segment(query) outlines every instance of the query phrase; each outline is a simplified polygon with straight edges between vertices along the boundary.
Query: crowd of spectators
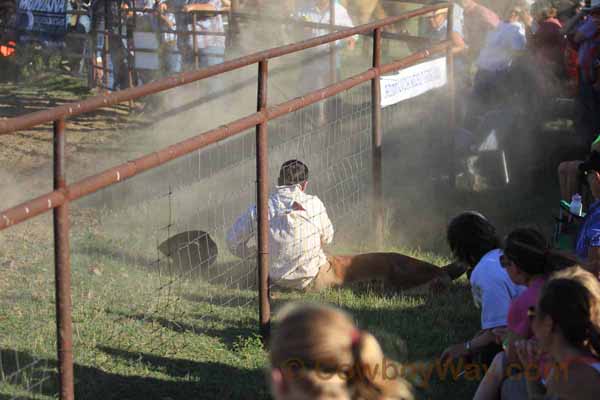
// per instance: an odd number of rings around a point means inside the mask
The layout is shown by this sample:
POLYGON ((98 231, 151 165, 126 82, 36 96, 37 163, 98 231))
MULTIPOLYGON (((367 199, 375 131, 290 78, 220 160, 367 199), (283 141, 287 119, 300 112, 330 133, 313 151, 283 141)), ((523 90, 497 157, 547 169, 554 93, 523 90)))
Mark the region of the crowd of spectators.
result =
MULTIPOLYGON (((600 126, 596 121, 600 114, 598 93, 600 2, 562 5, 548 1, 531 4, 510 2, 485 7, 473 0, 464 0, 463 27, 455 25, 448 38, 448 11, 438 10, 427 17, 421 33, 435 41, 450 39, 457 50, 457 72, 460 83, 459 94, 466 99, 462 107, 465 113, 476 113, 506 104, 526 100, 520 105, 535 113, 556 97, 572 97, 576 104, 576 138, 583 161, 574 162, 560 168, 561 180, 574 190, 588 192, 587 215, 570 213, 569 222, 580 221, 573 246, 560 251, 535 228, 517 228, 501 239, 490 220, 478 212, 466 211, 453 218, 447 227, 447 241, 456 263, 446 270, 452 279, 466 271, 475 304, 481 312, 481 329, 464 342, 451 345, 440 354, 441 363, 448 363, 461 359, 485 365, 486 373, 475 394, 475 399, 596 399, 600 390, 600 155, 596 150, 600 126), (523 373, 534 369, 538 374, 523 373)), ((326 308, 310 306, 285 311, 273 338, 270 378, 275 399, 324 398, 365 399, 414 399, 411 384, 400 379, 393 382, 379 381, 377 375, 370 376, 363 371, 383 367, 383 355, 377 343, 369 334, 362 332, 340 312, 326 308), (343 366, 350 366, 352 375, 346 379, 323 379, 323 372, 334 374, 343 366)), ((326 272, 339 287, 344 270, 327 257, 314 264, 322 266, 304 275, 305 285, 296 289, 314 288, 326 272)), ((291 199, 286 195, 289 205, 269 208, 271 213, 289 219, 301 214, 312 224, 326 213, 324 209, 312 216, 300 195, 291 199)), ((288 264, 271 277, 273 284, 283 286, 299 268, 288 264)), ((305 191, 306 178, 278 187, 270 199, 280 199, 282 190, 305 191)), ((378 278, 373 268, 377 261, 371 254, 369 265, 353 265, 353 274, 378 278)), ((286 243, 308 242, 295 236, 293 230, 285 235, 286 243)), ((389 282, 402 268, 394 268, 382 278, 389 282)), ((273 253, 275 265, 280 258, 288 260, 286 251, 273 253)), ((315 250, 332 239, 331 226, 328 239, 314 242, 315 250)), ((282 229, 272 224, 272 236, 281 235, 282 229)), ((242 215, 231 232, 240 224, 251 226, 242 215)))
POLYGON ((52 31, 44 27, 36 30, 35 13, 21 12, 15 6, 2 13, 1 45, 9 39, 19 43, 38 43, 45 49, 62 49, 80 62, 91 60, 92 79, 99 85, 111 90, 123 89, 131 85, 146 83, 160 73, 167 74, 180 72, 187 68, 203 67, 220 63, 224 60, 226 38, 225 21, 221 12, 229 10, 230 0, 65 0, 66 21, 63 26, 52 31))
MULTIPOLYGON (((535 113, 537 105, 557 97, 572 96, 576 103, 576 141, 581 142, 581 160, 560 165, 561 194, 567 201, 574 192, 587 191, 586 215, 570 210, 567 223, 580 222, 574 246, 559 254, 539 231, 529 228, 517 228, 502 240, 491 221, 479 212, 466 211, 451 219, 447 228, 447 241, 459 271, 448 273, 452 279, 466 272, 475 304, 481 311, 481 329, 464 342, 449 346, 439 355, 443 363, 464 357, 489 366, 475 394, 476 399, 518 399, 533 398, 596 399, 600 390, 600 173, 600 154, 597 150, 600 127, 600 1, 594 0, 587 4, 540 0, 534 3, 505 1, 485 6, 474 0, 461 0, 461 12, 453 13, 465 19, 448 35, 448 11, 442 9, 428 15, 420 32, 435 41, 450 39, 457 50, 456 67, 465 114, 476 113, 521 99, 535 113), (536 378, 507 372, 526 370, 533 365, 541 372, 536 378)), ((372 335, 358 329, 346 315, 330 308, 302 307, 284 311, 271 345, 271 383, 275 399, 331 398, 358 399, 411 399, 415 396, 409 383, 401 380, 390 382, 368 372, 385 359, 379 345, 372 335), (347 379, 322 379, 323 373, 332 374, 344 366, 355 366, 355 374, 347 379)), ((293 290, 322 290, 376 277, 397 284, 406 269, 414 275, 429 268, 404 256, 328 257, 321 247, 333 240, 333 227, 322 202, 315 196, 307 195, 308 167, 297 159, 283 163, 278 186, 269 199, 271 261, 270 280, 274 285, 293 290), (379 270, 383 259, 392 260, 379 270)), ((95 58, 109 76, 102 76, 111 90, 131 85, 128 67, 130 46, 127 36, 127 22, 135 18, 142 32, 152 32, 165 57, 145 62, 176 73, 190 65, 209 66, 223 61, 225 54, 224 18, 218 13, 192 17, 189 13, 227 10, 227 0, 161 0, 146 2, 95 0, 86 4, 92 19, 78 18, 71 24, 75 31, 97 32, 95 58), (108 59, 101 56, 108 46, 108 59)), ((255 234, 256 206, 251 207, 237 220, 226 236, 230 253, 244 258, 248 253, 247 243, 255 234)), ((328 21, 328 2, 317 0, 294 17, 311 22, 328 21)), ((352 26, 352 17, 341 3, 334 8, 340 25, 352 26)), ((315 84, 326 72, 319 61, 304 75, 315 84)), ((153 50, 152 38, 140 36, 141 41, 153 50)), ((152 75, 138 74, 138 81, 152 80, 152 75)), ((342 44, 353 49, 355 37, 342 44)), ((428 281, 438 277, 432 274, 424 277, 428 281)), ((73 5, 83 10, 83 1, 73 5)))

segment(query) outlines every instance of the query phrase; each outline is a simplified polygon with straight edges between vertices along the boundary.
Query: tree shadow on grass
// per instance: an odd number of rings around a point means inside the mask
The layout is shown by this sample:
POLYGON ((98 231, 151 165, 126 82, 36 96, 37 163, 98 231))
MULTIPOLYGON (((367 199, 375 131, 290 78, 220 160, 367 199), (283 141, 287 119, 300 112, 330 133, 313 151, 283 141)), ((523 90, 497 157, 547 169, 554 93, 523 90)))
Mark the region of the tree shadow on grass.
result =
POLYGON ((230 349, 233 350, 235 344, 244 339, 250 338, 259 334, 257 321, 248 319, 239 321, 235 327, 229 326, 222 328, 216 328, 209 326, 218 321, 215 317, 210 321, 206 321, 208 326, 203 326, 201 323, 197 324, 169 319, 158 316, 141 314, 127 315, 122 314, 122 316, 146 323, 157 324, 163 327, 171 330, 177 333, 191 333, 208 336, 218 339, 222 343, 230 349))
MULTIPOLYGON (((75 397, 88 400, 125 399, 162 399, 210 399, 267 398, 267 390, 262 370, 245 370, 214 362, 201 362, 179 359, 173 359, 141 353, 139 354, 105 347, 100 349, 112 357, 130 362, 143 362, 157 371, 168 374, 169 378, 163 379, 107 372, 98 368, 76 364, 74 368, 75 384, 75 397)), ((0 349, 4 374, 13 377, 10 383, 26 388, 19 367, 36 361, 46 370, 37 370, 33 367, 28 369, 26 379, 34 381, 44 373, 49 379, 33 393, 54 397, 58 392, 57 364, 55 360, 37 359, 29 353, 7 349, 0 349)), ((11 399, 5 394, 0 394, 0 399, 11 399)))
MULTIPOLYGON (((175 392, 169 395, 163 388, 164 395, 175 399, 175 393, 188 394, 196 398, 225 399, 234 398, 265 398, 267 392, 265 375, 261 369, 246 370, 215 362, 200 362, 182 359, 175 359, 144 353, 136 353, 108 347, 99 347, 99 350, 115 359, 119 359, 129 362, 144 363, 152 369, 162 371, 174 378, 183 378, 188 380, 188 385, 193 385, 195 391, 175 392)), ((174 381, 173 385, 178 385, 181 381, 174 381)), ((178 396, 183 399, 188 397, 178 396)), ((138 398, 147 398, 141 396, 138 398)))

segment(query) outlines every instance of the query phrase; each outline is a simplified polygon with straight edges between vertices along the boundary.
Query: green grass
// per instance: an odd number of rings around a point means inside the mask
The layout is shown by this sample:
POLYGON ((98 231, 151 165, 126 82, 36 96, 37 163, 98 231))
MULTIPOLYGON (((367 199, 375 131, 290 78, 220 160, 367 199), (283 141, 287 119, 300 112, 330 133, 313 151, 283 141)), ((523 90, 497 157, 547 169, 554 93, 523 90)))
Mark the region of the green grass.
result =
MULTIPOLYGON (((159 206, 140 205, 119 211, 94 212, 93 217, 74 208, 71 242, 75 371, 77 398, 90 399, 269 398, 266 382, 267 355, 258 337, 258 307, 256 291, 209 284, 168 266, 156 253, 157 236, 164 234, 150 226, 153 217, 163 222, 159 206)), ((50 399, 57 393, 54 309, 53 261, 49 225, 44 239, 40 228, 23 226, 22 239, 13 238, 0 257, 0 399, 16 397, 50 399)), ((473 305, 467 282, 462 277, 447 293, 431 296, 383 293, 379 285, 365 285, 355 289, 332 290, 319 294, 273 292, 272 308, 274 312, 289 301, 314 301, 332 304, 347 310, 361 328, 371 331, 380 341, 387 355, 408 365, 431 365, 448 345, 467 340, 479 327, 479 314, 473 305)), ((443 193, 437 188, 437 198, 425 190, 419 194, 403 192, 403 207, 418 211, 423 198, 428 199, 427 221, 418 215, 389 206, 387 218, 389 228, 386 250, 409 254, 441 265, 447 262, 443 231, 447 216, 466 208, 478 209, 493 217, 503 233, 510 227, 532 222, 541 227, 551 218, 549 198, 556 198, 552 191, 511 191, 502 194, 502 201, 498 201, 498 194, 443 193), (506 203, 523 205, 518 208, 506 208, 506 203)), ((422 398, 471 399, 477 383, 476 376, 464 376, 454 380, 449 374, 428 378, 408 372, 422 398)), ((334 253, 369 249, 339 244, 334 253)), ((224 255, 219 262, 225 265, 233 259, 224 255)), ((345 229, 337 225, 340 236, 345 229)))
MULTIPOLYGON (((197 279, 187 279, 172 271, 139 261, 137 267, 126 257, 117 256, 116 250, 141 251, 134 239, 123 241, 109 237, 95 228, 77 229, 72 235, 73 324, 76 388, 77 397, 88 399, 268 398, 265 375, 267 355, 258 336, 256 291, 238 290, 208 285, 197 279)), ((461 281, 448 293, 436 297, 392 295, 382 295, 377 288, 368 286, 358 289, 331 290, 321 294, 274 293, 272 306, 275 311, 288 301, 297 300, 331 303, 348 310, 362 328, 373 332, 381 341, 389 356, 405 362, 433 360, 446 345, 464 339, 478 327, 477 311, 470 305, 470 293, 461 281)), ((43 399, 52 398, 57 391, 52 263, 44 257, 13 274, 10 285, 0 295, 0 349, 1 361, 0 398, 36 395, 43 399), (48 378, 40 387, 30 387, 44 378, 48 378), (37 364, 24 369, 31 361, 37 364)), ((451 389, 460 398, 461 389, 468 393, 470 385, 434 381, 419 390, 428 397, 440 398, 451 389)), ((444 261, 438 257, 432 261, 444 261)))

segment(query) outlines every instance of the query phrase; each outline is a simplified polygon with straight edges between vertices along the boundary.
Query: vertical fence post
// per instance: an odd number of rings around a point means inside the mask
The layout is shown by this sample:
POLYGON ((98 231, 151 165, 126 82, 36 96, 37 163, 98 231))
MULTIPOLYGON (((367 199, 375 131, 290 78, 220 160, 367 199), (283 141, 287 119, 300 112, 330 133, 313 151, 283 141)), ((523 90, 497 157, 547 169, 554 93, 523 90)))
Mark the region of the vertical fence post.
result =
POLYGON ((381 28, 376 28, 373 33, 373 68, 376 68, 377 73, 371 82, 372 128, 372 168, 373 190, 373 211, 375 235, 375 244, 378 248, 382 248, 384 237, 384 220, 382 182, 382 137, 381 114, 381 93, 379 68, 381 63, 381 28))
POLYGON ((239 0, 231 0, 230 10, 228 16, 228 41, 227 46, 231 48, 231 47, 236 48, 238 44, 239 30, 239 23, 237 14, 240 7, 239 0))
POLYGON ((104 27, 103 38, 104 36, 102 64, 103 72, 104 88, 109 91, 109 72, 110 74, 114 68, 114 64, 110 69, 112 70, 110 72, 108 67, 109 47, 109 29, 111 29, 112 19, 110 16, 111 14, 111 6, 109 1, 106 0, 104 10, 104 27))
POLYGON ((195 66, 195 70, 199 68, 198 47, 196 31, 197 13, 192 11, 192 39, 193 53, 195 66))
MULTIPOLYGON (((256 157, 257 179, 257 194, 258 236, 257 240, 258 250, 259 305, 260 327, 260 332, 264 342, 268 342, 270 334, 270 313, 269 290, 269 255, 268 242, 269 238, 268 205, 269 188, 268 183, 268 148, 267 121, 256 126, 256 157)), ((266 111, 267 103, 268 60, 264 59, 259 62, 257 100, 257 111, 262 112, 266 111)))
MULTIPOLYGON (((128 86, 133 88, 134 84, 134 72, 135 60, 134 51, 135 47, 133 34, 135 25, 135 18, 128 18, 126 22, 127 61, 128 67, 128 86)), ((134 104, 134 100, 129 100, 129 106, 130 112, 133 108, 134 104)))
MULTIPOLYGON (((454 62, 453 45, 450 45, 447 49, 446 53, 447 69, 447 77, 449 109, 449 124, 450 132, 453 132, 456 125, 456 94, 454 74, 454 62)), ((455 187, 456 171, 455 158, 454 151, 455 147, 454 140, 454 134, 449 136, 449 163, 448 167, 449 173, 449 185, 455 187)), ((449 4, 447 16, 447 40, 452 40, 452 38, 454 27, 454 17, 453 19, 454 9, 453 0, 448 0, 449 4)))
MULTIPOLYGON (((61 400, 74 400, 74 392, 73 360, 72 341, 72 330, 71 277, 69 239, 69 203, 67 202, 53 210, 54 244, 55 270, 56 319, 57 331, 57 351, 59 366, 59 387, 61 400)), ((65 158, 65 139, 64 132, 65 122, 62 118, 54 122, 53 152, 54 176, 54 190, 66 189, 65 158)))
MULTIPOLYGON (((330 42, 330 50, 329 54, 330 64, 330 79, 331 83, 337 82, 337 72, 336 51, 337 53, 336 45, 336 41, 330 42)), ((335 22, 336 18, 335 13, 335 6, 336 0, 330 0, 329 5, 330 3, 330 16, 329 20, 330 28, 330 34, 334 31, 335 22)))
POLYGON ((97 86, 97 80, 96 78, 98 70, 97 69, 97 33, 96 28, 92 25, 90 40, 90 57, 89 61, 88 82, 88 88, 91 89, 97 86))

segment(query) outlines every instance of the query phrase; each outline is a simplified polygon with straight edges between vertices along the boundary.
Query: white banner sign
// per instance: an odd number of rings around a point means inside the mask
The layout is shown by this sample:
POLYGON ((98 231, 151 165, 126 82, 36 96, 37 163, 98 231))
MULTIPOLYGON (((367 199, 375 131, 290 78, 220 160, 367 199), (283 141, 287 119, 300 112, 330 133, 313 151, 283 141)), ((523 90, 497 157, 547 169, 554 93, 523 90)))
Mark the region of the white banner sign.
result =
POLYGON ((428 91, 445 85, 447 81, 446 66, 446 57, 441 58, 426 62, 401 70, 395 75, 382 76, 380 79, 381 89, 381 106, 384 107, 415 97, 428 91))

